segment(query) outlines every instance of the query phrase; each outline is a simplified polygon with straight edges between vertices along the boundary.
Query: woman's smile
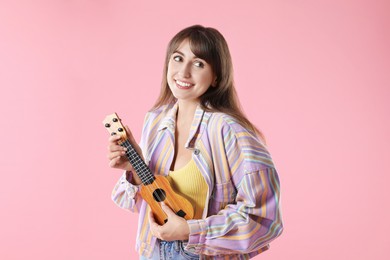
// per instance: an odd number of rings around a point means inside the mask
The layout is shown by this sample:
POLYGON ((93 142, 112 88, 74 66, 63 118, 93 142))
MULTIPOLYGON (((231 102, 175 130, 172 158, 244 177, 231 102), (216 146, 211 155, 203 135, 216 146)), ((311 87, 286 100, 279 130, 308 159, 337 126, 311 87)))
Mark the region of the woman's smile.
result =
POLYGON ((186 82, 180 80, 176 80, 176 84, 179 89, 188 89, 194 86, 194 84, 186 82))

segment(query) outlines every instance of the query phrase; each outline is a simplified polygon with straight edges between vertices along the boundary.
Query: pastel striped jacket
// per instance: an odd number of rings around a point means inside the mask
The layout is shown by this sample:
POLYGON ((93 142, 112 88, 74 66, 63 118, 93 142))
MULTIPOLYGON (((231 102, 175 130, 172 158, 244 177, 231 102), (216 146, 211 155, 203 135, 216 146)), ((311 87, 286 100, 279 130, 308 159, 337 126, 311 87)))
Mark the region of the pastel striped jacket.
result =
MULTIPOLYGON (((198 107, 195 114, 186 147, 193 151, 193 158, 206 181, 208 186, 207 198, 202 220, 188 220, 190 231, 189 241, 185 249, 200 255, 200 259, 248 259, 268 249, 269 243, 281 234, 283 228, 279 205, 279 178, 269 153, 264 144, 250 132, 237 123, 235 119, 223 113, 205 111, 198 107)), ((178 107, 177 103, 164 106, 156 110, 147 113, 144 124, 140 143, 145 160, 153 172, 157 175, 168 175, 174 153, 174 135, 176 114, 178 107)), ((144 200, 139 196, 137 187, 128 182, 124 173, 115 186, 112 193, 112 199, 119 207, 135 212, 139 212, 139 222, 137 236, 136 250, 142 255, 148 257, 152 254, 156 239, 151 233, 147 216, 149 208, 144 200)))

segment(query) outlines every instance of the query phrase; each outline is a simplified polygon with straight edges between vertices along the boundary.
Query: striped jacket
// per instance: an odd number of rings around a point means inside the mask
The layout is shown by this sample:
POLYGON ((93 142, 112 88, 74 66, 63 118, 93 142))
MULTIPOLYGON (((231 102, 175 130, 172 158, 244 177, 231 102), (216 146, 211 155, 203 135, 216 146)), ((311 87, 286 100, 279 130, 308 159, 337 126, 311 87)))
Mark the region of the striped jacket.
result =
MULTIPOLYGON (((281 234, 283 229, 279 205, 279 178, 269 153, 263 143, 249 131, 236 122, 234 118, 223 113, 205 111, 198 107, 194 117, 186 147, 194 152, 192 156, 208 185, 207 198, 202 220, 188 220, 190 231, 189 241, 185 249, 200 255, 200 259, 248 259, 268 249, 270 242, 281 234)), ((174 135, 176 114, 178 107, 177 103, 164 106, 156 110, 147 113, 144 124, 140 143, 145 160, 153 172, 157 175, 167 175, 174 156, 174 135)), ((112 199, 119 207, 135 212, 139 212, 139 220, 136 249, 142 255, 148 257, 152 254, 156 239, 149 230, 148 214, 149 208, 144 200, 139 195, 137 187, 128 182, 124 173, 116 184, 112 193, 112 199)))

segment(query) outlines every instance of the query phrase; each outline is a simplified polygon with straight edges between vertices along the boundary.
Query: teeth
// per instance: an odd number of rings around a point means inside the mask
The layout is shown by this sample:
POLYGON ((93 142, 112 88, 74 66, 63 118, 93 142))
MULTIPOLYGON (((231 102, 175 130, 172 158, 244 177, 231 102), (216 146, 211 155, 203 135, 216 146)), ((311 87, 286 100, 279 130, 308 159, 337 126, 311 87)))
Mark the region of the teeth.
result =
POLYGON ((176 83, 181 86, 184 87, 189 87, 193 84, 191 84, 183 82, 177 80, 176 83))

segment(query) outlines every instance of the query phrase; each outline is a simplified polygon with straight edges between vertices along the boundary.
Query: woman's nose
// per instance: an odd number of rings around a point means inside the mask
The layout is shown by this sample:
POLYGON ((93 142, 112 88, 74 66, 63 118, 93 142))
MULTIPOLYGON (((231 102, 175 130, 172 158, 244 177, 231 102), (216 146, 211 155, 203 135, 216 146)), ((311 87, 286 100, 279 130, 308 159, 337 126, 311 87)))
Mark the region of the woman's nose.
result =
POLYGON ((188 78, 192 75, 191 74, 190 68, 191 64, 187 64, 183 63, 181 67, 180 65, 179 71, 179 75, 184 78, 188 78))

